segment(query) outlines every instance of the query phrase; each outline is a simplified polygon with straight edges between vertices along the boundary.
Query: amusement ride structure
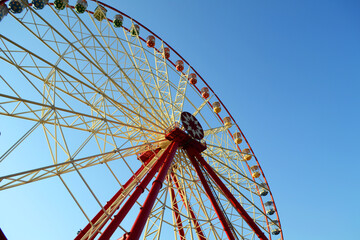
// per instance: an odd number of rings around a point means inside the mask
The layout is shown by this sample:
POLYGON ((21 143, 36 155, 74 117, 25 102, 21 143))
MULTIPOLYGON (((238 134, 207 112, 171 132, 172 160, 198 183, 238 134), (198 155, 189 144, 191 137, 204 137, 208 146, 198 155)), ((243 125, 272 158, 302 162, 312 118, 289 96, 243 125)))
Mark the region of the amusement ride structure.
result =
MULTIPOLYGON (((70 199, 74 215, 81 215, 81 221, 76 220, 72 223, 79 231, 73 231, 73 239, 201 239, 283 239, 278 213, 268 182, 252 149, 233 117, 215 93, 195 69, 168 44, 147 28, 132 18, 103 2, 79 0, 73 3, 63 0, 48 1, 44 0, 12 0, 0 2, 0 118, 10 120, 9 124, 23 133, 0 154, 0 195, 41 182, 60 187, 69 194, 60 197, 70 199), (17 156, 26 149, 32 154, 19 158, 26 158, 27 164, 16 164, 17 156), (40 145, 42 154, 35 151, 40 145)), ((17 225, 17 219, 9 216, 6 221, 17 225)), ((32 222, 29 216, 28 224, 38 226, 47 223, 32 222)), ((55 206, 48 211, 61 212, 61 208, 55 206)), ((62 222, 54 217, 54 227, 62 222)))

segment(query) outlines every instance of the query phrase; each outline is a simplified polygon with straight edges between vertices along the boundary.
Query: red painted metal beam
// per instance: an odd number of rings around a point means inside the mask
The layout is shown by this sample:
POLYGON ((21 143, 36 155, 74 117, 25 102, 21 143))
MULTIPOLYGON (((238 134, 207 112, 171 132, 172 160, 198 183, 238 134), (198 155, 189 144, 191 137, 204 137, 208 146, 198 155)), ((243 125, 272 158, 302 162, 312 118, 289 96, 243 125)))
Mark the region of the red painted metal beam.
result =
POLYGON ((7 240, 7 239, 5 235, 1 229, 0 227, 0 240, 7 240))
MULTIPOLYGON (((178 213, 180 212, 178 206, 175 194, 174 188, 172 187, 170 187, 170 193, 172 204, 173 212, 175 216, 176 223, 178 230, 178 232, 180 236, 180 240, 185 240, 185 234, 184 232, 182 223, 180 214, 178 213)), ((170 185, 171 180, 170 177, 167 177, 167 180, 170 185)))
POLYGON ((188 156, 188 157, 193 165, 197 173, 209 199, 211 203, 214 208, 217 215, 224 229, 227 236, 230 240, 235 240, 235 238, 224 215, 224 214, 217 202, 202 172, 198 163, 194 157, 192 152, 186 151, 188 156))
MULTIPOLYGON (((144 162, 144 163, 135 173, 123 186, 106 204, 103 209, 101 209, 98 213, 91 221, 91 223, 88 223, 84 229, 80 231, 80 233, 76 236, 75 240, 79 240, 83 238, 88 232, 90 230, 91 230, 92 225, 96 224, 97 221, 105 214, 104 209, 106 212, 122 193, 124 189, 126 189, 138 176, 144 168, 144 167, 148 165, 155 155, 153 155, 144 162)), ((110 218, 114 212, 108 216, 106 221, 105 221, 98 227, 97 231, 98 233, 107 222, 110 218)), ((96 233, 91 236, 91 233, 89 236, 88 240, 93 239, 96 237, 97 233, 96 233)))
POLYGON ((186 209, 188 209, 195 227, 198 237, 201 240, 207 240, 204 234, 203 233, 199 223, 198 224, 197 218, 194 212, 191 207, 191 205, 187 205, 186 202, 185 194, 180 187, 179 182, 176 176, 172 171, 171 173, 171 177, 178 191, 184 205, 186 209))
POLYGON ((201 155, 201 154, 194 151, 195 156, 196 158, 209 174, 234 207, 250 227, 256 234, 261 240, 268 240, 268 239, 262 231, 257 225, 254 221, 244 209, 234 196, 225 185, 210 166, 201 155))
POLYGON ((141 194, 142 194, 149 183, 159 169, 163 163, 169 151, 171 145, 168 146, 168 147, 160 157, 158 160, 150 170, 132 194, 121 208, 119 212, 114 216, 114 218, 101 235, 98 240, 106 240, 110 239, 110 238, 122 221, 135 203, 141 194))
POLYGON ((170 148, 169 153, 166 158, 156 178, 153 183, 148 195, 144 202, 140 211, 134 223, 127 240, 138 240, 140 237, 147 221, 158 194, 162 187, 163 182, 173 161, 176 151, 179 145, 179 142, 175 141, 170 144, 170 148))

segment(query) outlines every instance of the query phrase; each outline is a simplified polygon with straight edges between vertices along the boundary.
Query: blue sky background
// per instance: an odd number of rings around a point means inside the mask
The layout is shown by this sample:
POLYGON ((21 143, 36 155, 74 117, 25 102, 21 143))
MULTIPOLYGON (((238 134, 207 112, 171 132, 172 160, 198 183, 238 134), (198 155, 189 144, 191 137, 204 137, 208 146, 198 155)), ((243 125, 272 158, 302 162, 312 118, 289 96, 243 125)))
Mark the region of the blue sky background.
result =
POLYGON ((121 1, 114 0, 106 2, 136 19, 155 32, 183 56, 204 78, 217 94, 230 111, 249 141, 259 160, 272 190, 279 213, 285 238, 290 240, 317 239, 357 239, 357 228, 360 223, 360 211, 358 205, 360 177, 358 173, 360 166, 357 152, 359 148, 360 122, 360 2, 347 0, 341 1, 328 0, 276 1, 168 1, 151 1, 145 0, 121 1))

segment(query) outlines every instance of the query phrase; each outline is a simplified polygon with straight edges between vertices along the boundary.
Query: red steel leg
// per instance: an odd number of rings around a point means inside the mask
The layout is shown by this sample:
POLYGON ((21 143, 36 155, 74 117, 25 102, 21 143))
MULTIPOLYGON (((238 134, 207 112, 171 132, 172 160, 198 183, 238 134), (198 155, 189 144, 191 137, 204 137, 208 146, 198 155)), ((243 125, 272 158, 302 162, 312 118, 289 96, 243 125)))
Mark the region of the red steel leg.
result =
MULTIPOLYGON (((178 203, 177 205, 177 203, 174 189, 171 186, 170 190, 170 194, 172 203, 172 208, 174 209, 173 213, 174 212, 175 217, 178 230, 180 236, 180 240, 185 240, 185 235, 182 224, 181 217, 179 213, 178 203)), ((167 180, 170 184, 171 179, 168 177, 167 176, 167 180)))
POLYGON ((143 205, 137 218, 134 223, 127 240, 137 240, 139 239, 144 228, 152 208, 156 200, 158 194, 161 188, 166 175, 170 167, 179 144, 179 143, 175 141, 170 144, 170 148, 169 153, 166 158, 164 163, 159 172, 155 180, 143 205))
POLYGON ((235 238, 224 215, 224 214, 220 208, 213 194, 212 193, 210 188, 198 164, 196 160, 192 154, 187 151, 187 154, 195 169, 206 192, 207 195, 211 202, 212 206, 213 206, 218 217, 224 229, 226 234, 230 240, 235 240, 235 238))
POLYGON ((233 195, 223 183, 211 167, 199 153, 195 153, 196 158, 197 158, 200 163, 206 170, 219 187, 224 194, 234 207, 239 213, 242 217, 261 240, 268 240, 268 239, 265 235, 250 216, 248 214, 241 205, 236 199, 233 195))
POLYGON ((197 220, 196 216, 191 207, 191 206, 186 204, 186 201, 185 194, 180 187, 179 184, 178 180, 176 176, 173 172, 171 172, 171 176, 174 183, 179 193, 185 207, 185 208, 189 210, 192 220, 195 226, 196 231, 199 239, 202 240, 207 240, 204 234, 203 233, 201 228, 197 220))
POLYGON ((6 236, 4 234, 1 229, 0 227, 0 240, 7 240, 6 236))
MULTIPOLYGON (((91 220, 91 225, 89 222, 84 229, 80 231, 80 233, 76 236, 75 240, 79 240, 83 238, 88 232, 91 228, 92 225, 96 224, 96 223, 105 213, 104 211, 105 209, 106 212, 122 193, 124 189, 125 189, 135 180, 144 168, 146 166, 147 166, 154 156, 152 156, 152 157, 146 160, 145 162, 136 172, 123 186, 107 203, 104 207, 104 210, 102 209, 101 209, 95 217, 91 220)), ((100 231, 101 229, 106 223, 110 218, 112 216, 109 216, 106 222, 105 220, 98 228, 97 231, 100 231)), ((94 239, 95 238, 97 234, 94 234, 94 235, 88 238, 88 240, 94 239)))
POLYGON ((148 184, 154 176, 161 166, 166 158, 169 152, 169 150, 172 145, 171 143, 154 165, 135 190, 125 203, 121 208, 120 211, 116 214, 114 218, 101 235, 98 240, 108 240, 112 235, 125 217, 141 194, 143 193, 148 184))

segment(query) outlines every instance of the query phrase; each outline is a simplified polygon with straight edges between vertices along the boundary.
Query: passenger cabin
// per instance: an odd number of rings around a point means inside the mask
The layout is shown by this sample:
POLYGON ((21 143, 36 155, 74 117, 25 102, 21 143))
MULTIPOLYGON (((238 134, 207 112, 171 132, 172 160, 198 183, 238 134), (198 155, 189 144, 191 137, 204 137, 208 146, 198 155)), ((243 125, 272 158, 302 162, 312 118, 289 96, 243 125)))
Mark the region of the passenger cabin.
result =
POLYGON ((261 177, 260 176, 259 167, 256 165, 255 165, 250 168, 252 173, 252 177, 255 178, 261 177))
POLYGON ((246 148, 242 150, 243 155, 243 159, 246 161, 247 161, 251 160, 252 156, 250 153, 251 153, 250 149, 246 148))
POLYGON ((220 102, 215 102, 211 105, 213 106, 213 111, 216 113, 220 113, 221 111, 221 106, 220 102))
POLYGON ((57 10, 61 10, 65 9, 65 8, 68 4, 68 0, 55 0, 54 3, 54 5, 57 10))
POLYGON ((114 16, 113 23, 114 27, 115 27, 117 28, 122 27, 123 23, 123 16, 119 14, 118 14, 114 16))
POLYGON ((278 227, 279 223, 279 221, 277 220, 273 220, 270 225, 271 231, 272 234, 274 235, 278 235, 280 232, 280 228, 278 227))
POLYGON ((8 8, 5 3, 1 3, 0 6, 0 22, 6 15, 7 17, 8 12, 8 8))
POLYGON ((80 14, 85 12, 88 6, 88 4, 86 0, 78 0, 74 8, 75 8, 75 11, 80 14))
POLYGON ((195 85, 197 82, 197 77, 195 73, 191 73, 190 75, 189 73, 188 79, 190 83, 190 84, 195 85))
POLYGON ((43 9, 45 6, 46 5, 48 4, 48 0, 32 0, 32 2, 31 3, 34 9, 39 10, 43 9))
POLYGON ((239 144, 242 143, 242 137, 240 132, 235 132, 233 135, 233 137, 235 144, 239 144))
POLYGON ((132 37, 138 36, 140 31, 140 29, 139 25, 135 24, 133 24, 130 30, 130 33, 132 37))
POLYGON ((225 117, 223 120, 224 124, 226 127, 230 127, 232 125, 231 118, 229 117, 225 117))
POLYGON ((10 0, 9 5, 10 11, 13 13, 18 14, 16 13, 21 13, 28 4, 27 1, 15 0, 10 0))
POLYGON ((184 69, 184 62, 181 60, 177 60, 175 64, 176 66, 176 70, 180 72, 182 72, 184 69))
POLYGON ((146 43, 148 47, 153 48, 155 45, 155 37, 151 35, 150 34, 147 38, 147 39, 146 43))
POLYGON ((203 87, 201 90, 201 94, 204 99, 207 99, 209 96, 209 89, 207 87, 203 87))
POLYGON ((266 214, 269 215, 273 215, 275 212, 274 205, 273 201, 267 201, 266 203, 265 201, 265 205, 264 203, 266 210, 266 214))
POLYGON ((162 54, 165 59, 169 59, 170 55, 170 49, 166 47, 164 48, 163 49, 162 54))
POLYGON ((266 183, 262 183, 261 182, 260 187, 259 191, 261 196, 266 196, 268 193, 267 187, 266 183))
POLYGON ((97 6, 94 12, 94 18, 99 21, 101 21, 105 19, 106 17, 107 10, 103 6, 99 5, 98 8, 97 6))

